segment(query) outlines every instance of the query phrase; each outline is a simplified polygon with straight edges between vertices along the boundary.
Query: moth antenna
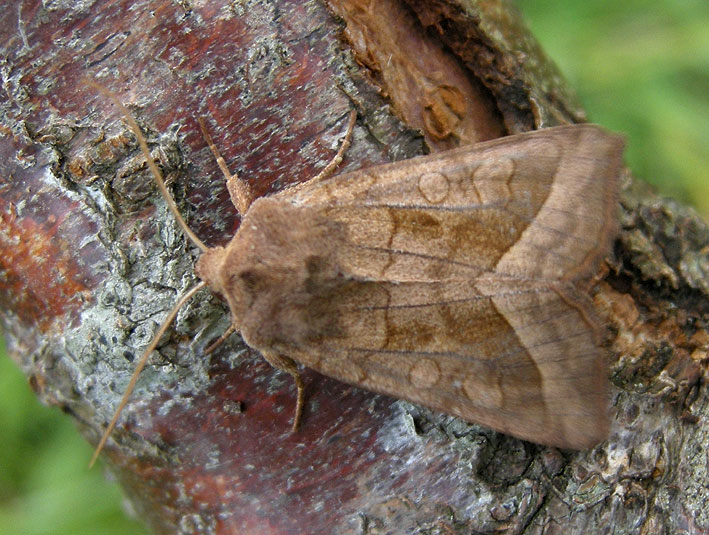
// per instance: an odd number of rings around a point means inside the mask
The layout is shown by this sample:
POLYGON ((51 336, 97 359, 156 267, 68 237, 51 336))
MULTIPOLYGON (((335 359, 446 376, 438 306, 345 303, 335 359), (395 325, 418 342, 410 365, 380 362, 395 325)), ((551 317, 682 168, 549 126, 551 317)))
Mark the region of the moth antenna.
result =
POLYGON ((235 332, 236 328, 233 323, 232 323, 222 335, 215 342, 211 344, 205 349, 204 354, 208 355, 212 352, 218 347, 234 332, 235 332))
POLYGON ((98 90, 110 99, 119 109, 132 130, 138 141, 142 153, 163 197, 167 203, 169 208, 187 236, 202 252, 206 251, 207 247, 196 235, 189 227, 184 220, 177 207, 165 184, 161 173, 150 153, 145 139, 137 123, 130 112, 114 93, 92 80, 86 79, 85 82, 98 90))
POLYGON ((203 136, 216 160, 218 165, 226 180, 227 187, 231 200, 242 218, 245 215, 254 199, 253 194, 247 182, 243 181, 236 173, 232 174, 228 168, 224 159, 220 153, 207 129, 204 119, 200 117, 198 120, 203 136))
POLYGON ((163 322, 155 335, 138 362, 131 377, 130 381, 116 410, 111 420, 94 452, 89 464, 89 469, 93 466, 109 437, 116 425, 120 415, 135 387, 140 374, 165 331, 169 328, 175 318, 181 307, 199 291, 206 286, 206 282, 200 282, 181 297, 163 322))

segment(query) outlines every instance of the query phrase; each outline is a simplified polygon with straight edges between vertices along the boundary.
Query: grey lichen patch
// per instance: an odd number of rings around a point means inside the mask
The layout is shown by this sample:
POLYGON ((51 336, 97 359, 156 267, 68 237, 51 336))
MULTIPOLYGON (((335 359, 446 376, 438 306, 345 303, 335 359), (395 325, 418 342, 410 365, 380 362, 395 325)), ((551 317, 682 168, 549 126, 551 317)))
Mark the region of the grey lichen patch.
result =
POLYGON ((688 251, 683 257, 678 266, 680 274, 688 283, 690 287, 701 290, 705 295, 709 295, 709 247, 705 247, 699 250, 688 251))
MULTIPOLYGON (((529 522, 547 491, 540 482, 543 478, 544 464, 530 454, 536 450, 525 443, 429 410, 400 401, 393 405, 396 416, 386 421, 377 432, 377 446, 390 453, 395 461, 387 467, 387 477, 368 479, 381 482, 378 486, 369 490, 367 496, 368 504, 360 510, 359 516, 369 527, 371 533, 388 533, 386 526, 396 525, 399 530, 415 533, 429 533, 422 528, 421 520, 431 517, 429 509, 438 507, 437 503, 418 491, 424 484, 417 485, 418 474, 425 478, 426 488, 455 486, 457 490, 448 501, 447 513, 439 512, 435 515, 439 528, 445 517, 449 520, 447 533, 489 532, 500 528, 501 524, 523 525, 529 522), (432 442, 440 446, 441 466, 447 466, 446 472, 419 474, 418 467, 425 473, 425 467, 437 463, 428 456, 432 442), (386 517, 384 511, 391 503, 392 494, 402 500, 396 521, 386 517), (397 476, 401 476, 406 483, 402 484, 397 476)), ((351 526, 355 518, 349 518, 351 526)))
POLYGON ((179 534, 188 534, 199 533, 207 535, 213 535, 217 533, 216 529, 217 519, 207 514, 190 513, 181 516, 178 523, 179 527, 179 534))
MULTIPOLYGON (((182 293, 195 283, 193 259, 189 246, 163 201, 158 197, 152 178, 146 172, 144 159, 136 155, 136 143, 123 129, 118 135, 95 138, 70 136, 61 143, 49 138, 65 156, 61 161, 74 162, 74 166, 53 166, 61 176, 54 182, 70 186, 69 195, 75 197, 86 217, 93 217, 98 223, 99 233, 97 238, 108 254, 102 269, 103 279, 93 293, 95 299, 81 310, 80 319, 50 338, 35 361, 58 363, 40 371, 53 389, 38 393, 47 403, 67 406, 82 422, 93 422, 93 428, 99 427, 109 419, 128 382, 136 361, 155 334, 157 327, 182 293), (71 159, 72 144, 88 143, 87 158, 71 159), (84 180, 93 173, 102 180, 84 180)), ((162 369, 147 372, 139 383, 134 403, 138 405, 169 390, 177 390, 172 403, 184 403, 192 392, 204 390, 208 382, 208 358, 194 358, 214 335, 212 323, 223 314, 223 309, 201 295, 181 311, 174 327, 165 336, 150 364, 162 369)), ((153 144, 153 155, 166 174, 181 171, 182 159, 176 131, 159 136, 157 144, 153 144)))
POLYGON ((701 217, 691 209, 672 200, 662 199, 649 193, 646 186, 636 182, 624 195, 622 200, 624 208, 622 224, 625 230, 621 235, 621 240, 633 266, 641 273, 643 279, 666 285, 674 291, 684 286, 700 292, 705 296, 709 296, 709 229, 701 217))
MULTIPOLYGON (((682 465, 677 468, 680 492, 673 495, 667 495, 667 502, 671 503, 671 498, 678 498, 682 504, 683 510, 688 512, 693 511, 696 516, 691 520, 699 526, 709 526, 709 510, 706 506, 709 490, 706 485, 709 480, 709 463, 707 463, 707 453, 709 446, 706 430, 709 423, 709 390, 704 388, 697 403, 697 412, 700 416, 698 423, 687 430, 686 437, 682 443, 678 458, 683 459, 682 465)), ((675 526, 669 532, 679 533, 680 526, 675 526)))
POLYGON ((679 280, 677 274, 665 260, 661 248, 639 229, 635 229, 624 234, 623 239, 625 248, 632 253, 632 263, 642 272, 644 280, 653 281, 659 284, 665 283, 673 289, 677 289, 679 285, 679 280))
MULTIPOLYGON (((121 204, 130 206, 138 204, 145 200, 155 192, 155 184, 143 157, 137 153, 115 170, 114 177, 111 181, 111 186, 121 204)), ((182 171, 182 157, 177 138, 176 133, 172 132, 160 137, 160 142, 153 151, 152 155, 162 172, 169 186, 182 171)))
POLYGON ((269 37, 257 40, 248 51, 246 67, 247 79, 250 83, 266 84, 274 82, 274 78, 283 66, 291 65, 294 61, 292 58, 293 54, 289 47, 281 40, 276 39, 275 35, 269 37))
MULTIPOLYGON (((121 278, 107 279, 105 289, 120 288, 124 294, 114 302, 104 300, 83 311, 80 326, 66 335, 66 356, 82 354, 91 356, 88 360, 77 359, 77 367, 83 377, 78 378, 77 384, 86 386, 85 397, 93 401, 102 412, 106 411, 105 416, 110 416, 113 406, 124 387, 142 350, 151 340, 159 323, 191 281, 181 281, 173 288, 161 285, 132 284, 121 278)), ((167 350, 166 356, 174 356, 176 349, 168 342, 174 333, 191 331, 192 316, 195 312, 187 306, 177 318, 175 330, 165 335, 162 351, 167 350)), ((184 374, 196 379, 205 375, 196 369, 184 374)), ((173 376, 166 376, 159 382, 172 383, 177 379, 173 376)), ((151 391, 159 390, 159 387, 152 386, 151 391)), ((156 355, 156 361, 160 362, 161 357, 156 355)))

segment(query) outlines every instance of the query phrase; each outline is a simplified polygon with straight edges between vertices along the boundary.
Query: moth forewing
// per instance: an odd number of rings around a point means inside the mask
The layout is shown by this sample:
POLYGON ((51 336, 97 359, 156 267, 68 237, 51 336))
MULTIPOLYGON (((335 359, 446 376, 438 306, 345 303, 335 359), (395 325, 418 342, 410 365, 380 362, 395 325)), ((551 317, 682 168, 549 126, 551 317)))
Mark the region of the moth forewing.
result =
MULTIPOLYGON (((278 258, 301 254, 322 269, 303 278, 299 301, 307 301, 307 315, 292 309, 277 317, 278 336, 253 340, 258 350, 281 352, 325 374, 362 387, 417 402, 534 442, 584 449, 607 436, 607 365, 597 342, 598 322, 584 287, 609 249, 617 224, 618 179, 622 161, 622 139, 589 124, 554 128, 337 176, 324 183, 308 185, 272 196, 284 217, 313 228, 326 222, 333 229, 325 249, 317 250, 289 233, 288 246, 279 251, 278 258)), ((248 313, 247 325, 262 325, 268 318, 248 313)))
MULTIPOLYGON (((252 202, 238 192, 249 190, 219 161, 243 220, 229 245, 207 250, 198 263, 197 275, 227 298, 234 328, 274 366, 293 375, 299 390, 294 429, 304 400, 296 362, 353 385, 414 401, 527 440, 564 447, 585 448, 605 438, 608 425, 606 411, 607 370, 594 337, 598 324, 580 282, 590 277, 608 251, 617 224, 616 205, 623 141, 595 127, 584 125, 553 128, 324 179, 342 158, 343 147, 323 173, 301 185, 252 202)), ((100 449, 117 419, 116 415, 101 443, 100 449)), ((355 123, 351 114, 347 140, 355 123)))

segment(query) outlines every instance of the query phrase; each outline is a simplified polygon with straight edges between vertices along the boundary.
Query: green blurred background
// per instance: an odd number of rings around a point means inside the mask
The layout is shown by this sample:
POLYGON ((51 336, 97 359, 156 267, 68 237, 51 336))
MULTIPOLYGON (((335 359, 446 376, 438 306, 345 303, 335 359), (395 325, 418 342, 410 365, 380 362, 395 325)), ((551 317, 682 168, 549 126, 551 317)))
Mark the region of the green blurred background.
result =
MULTIPOLYGON (((627 159, 636 176, 646 179, 664 193, 695 205, 706 220, 709 215, 709 11, 708 0, 628 0, 621 2, 578 0, 519 0, 519 4, 532 30, 578 92, 591 120, 628 136, 627 159)), ((78 436, 69 417, 39 405, 18 369, 2 351, 0 365, 0 531, 6 535, 140 535, 146 531, 123 513, 120 491, 115 483, 107 482, 101 469, 86 470, 92 449, 78 436)))
POLYGON ((705 220, 709 220, 709 0, 624 0, 620 2, 593 0, 518 0, 518 4, 534 34, 577 92, 591 120, 627 136, 626 161, 637 177, 648 181, 664 194, 694 205, 705 220))

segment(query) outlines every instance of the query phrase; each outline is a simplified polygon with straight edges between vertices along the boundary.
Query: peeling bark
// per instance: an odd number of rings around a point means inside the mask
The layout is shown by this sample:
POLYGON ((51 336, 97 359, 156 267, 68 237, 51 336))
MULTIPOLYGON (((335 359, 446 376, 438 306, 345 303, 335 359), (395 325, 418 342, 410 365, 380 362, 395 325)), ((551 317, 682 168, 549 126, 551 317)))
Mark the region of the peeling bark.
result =
MULTIPOLYGON (((583 120, 583 111, 507 2, 384 0, 177 2, 138 0, 86 3, 10 2, 4 11, 18 14, 0 30, 4 99, 0 106, 0 224, 2 324, 10 351, 41 400, 71 413, 85 438, 95 444, 118 401, 139 354, 178 295, 194 282, 195 250, 186 241, 159 198, 132 137, 114 106, 81 80, 92 78, 116 92, 138 119, 190 225, 209 245, 225 244, 239 226, 223 180, 194 120, 204 116, 225 159, 261 195, 314 175, 332 157, 349 110, 356 107, 361 119, 342 171, 553 124, 583 120)), ((213 354, 203 358, 204 349, 229 324, 224 303, 204 293, 185 308, 155 354, 105 454, 106 467, 118 477, 135 509, 156 533, 232 534, 540 533, 706 533, 709 528, 705 423, 709 398, 704 382, 708 353, 709 233, 701 219, 679 204, 658 198, 629 177, 622 201, 623 229, 594 302, 607 323, 613 387, 612 438, 590 451, 568 452, 525 443, 407 403, 362 391, 306 370, 307 405, 301 432, 288 434, 296 394, 289 376, 275 371, 235 337, 213 354)))

